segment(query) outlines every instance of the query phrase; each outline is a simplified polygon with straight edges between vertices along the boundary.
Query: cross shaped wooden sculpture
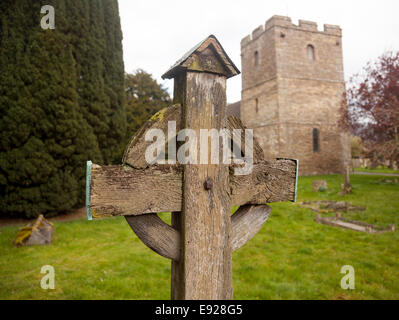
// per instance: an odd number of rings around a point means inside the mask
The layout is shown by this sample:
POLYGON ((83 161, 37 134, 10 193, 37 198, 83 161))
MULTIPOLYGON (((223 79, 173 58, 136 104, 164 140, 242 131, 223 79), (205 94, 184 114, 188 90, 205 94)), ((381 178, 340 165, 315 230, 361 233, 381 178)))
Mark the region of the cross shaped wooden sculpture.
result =
POLYGON ((246 129, 237 117, 226 117, 226 79, 240 73, 214 36, 209 36, 177 62, 163 77, 174 80, 174 105, 153 116, 132 139, 125 152, 122 166, 97 166, 88 161, 86 202, 89 219, 111 216, 124 216, 132 229, 147 246, 159 254, 172 260, 171 298, 176 299, 201 300, 232 299, 232 252, 240 248, 259 231, 268 218, 271 210, 265 203, 285 201, 295 201, 298 169, 296 160, 282 159, 265 162, 262 150, 255 139, 252 143, 236 133, 246 129), (241 146, 239 157, 249 152, 252 169, 246 175, 235 175, 235 169, 243 164, 219 164, 177 163, 173 146, 176 141, 176 132, 182 129, 191 129, 199 137, 203 129, 227 129, 233 132, 230 143, 241 146), (164 164, 149 164, 145 156, 147 148, 155 142, 146 140, 146 133, 151 129, 157 129, 170 134, 163 148, 167 150, 169 161, 164 164), (172 212, 172 225, 165 224, 158 216, 157 212, 172 212), (232 217, 230 211, 233 206, 241 206, 232 217))

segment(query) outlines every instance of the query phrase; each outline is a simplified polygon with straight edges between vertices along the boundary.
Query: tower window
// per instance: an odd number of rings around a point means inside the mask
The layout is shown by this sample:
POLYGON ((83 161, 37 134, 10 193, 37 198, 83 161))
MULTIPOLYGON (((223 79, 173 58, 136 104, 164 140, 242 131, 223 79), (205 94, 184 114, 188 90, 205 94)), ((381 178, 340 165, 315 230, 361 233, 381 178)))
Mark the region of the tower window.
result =
POLYGON ((313 150, 314 152, 318 152, 320 151, 319 136, 319 130, 316 128, 314 128, 313 131, 313 150))
POLYGON ((254 56, 254 60, 255 66, 258 66, 259 64, 259 55, 258 51, 255 51, 254 56))
POLYGON ((315 50, 313 45, 308 45, 307 48, 307 54, 308 60, 313 61, 315 60, 315 50))
POLYGON ((255 100, 255 108, 257 114, 259 111, 259 101, 257 97, 255 100))

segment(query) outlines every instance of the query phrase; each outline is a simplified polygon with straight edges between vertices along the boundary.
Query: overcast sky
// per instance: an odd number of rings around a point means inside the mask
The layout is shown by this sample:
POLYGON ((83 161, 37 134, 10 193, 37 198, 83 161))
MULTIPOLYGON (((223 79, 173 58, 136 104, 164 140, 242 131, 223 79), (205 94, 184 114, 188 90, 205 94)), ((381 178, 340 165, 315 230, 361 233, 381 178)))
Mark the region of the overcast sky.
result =
MULTIPOLYGON (((119 0, 123 37, 125 72, 132 72, 136 69, 141 68, 150 73, 172 93, 173 84, 171 80, 163 81, 160 76, 188 50, 211 34, 215 35, 237 67, 241 69, 240 48, 240 40, 274 15, 288 15, 296 25, 299 19, 308 20, 317 22, 321 31, 324 24, 339 24, 343 30, 344 65, 346 78, 360 71, 367 61, 376 58, 386 50, 399 50, 399 0, 277 0, 273 1, 267 0, 203 0, 199 1, 185 0, 119 0)), ((241 99, 241 77, 237 76, 228 80, 227 97, 229 104, 241 99)))

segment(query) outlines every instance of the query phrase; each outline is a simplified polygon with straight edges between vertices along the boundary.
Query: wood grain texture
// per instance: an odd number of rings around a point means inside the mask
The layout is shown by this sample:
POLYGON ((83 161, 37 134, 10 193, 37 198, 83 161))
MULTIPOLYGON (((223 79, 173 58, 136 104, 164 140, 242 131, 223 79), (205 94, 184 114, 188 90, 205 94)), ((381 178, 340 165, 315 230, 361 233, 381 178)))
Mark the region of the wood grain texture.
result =
MULTIPOLYGON (((145 158, 145 150, 154 142, 149 142, 145 141, 145 135, 148 130, 153 129, 160 129, 168 139, 176 139, 176 137, 168 137, 168 122, 173 120, 176 124, 176 132, 179 132, 182 128, 182 108, 177 96, 175 98, 176 104, 160 111, 144 124, 132 138, 125 150, 122 163, 127 164, 135 168, 145 168, 150 167, 145 158)), ((241 146, 242 154, 244 154, 245 148, 245 137, 244 133, 246 128, 240 119, 231 115, 228 119, 224 128, 229 129, 232 136, 233 143, 241 146), (235 129, 243 130, 241 135, 233 135, 233 130, 235 129)), ((253 159, 254 163, 258 163, 264 160, 264 153, 257 140, 254 136, 253 147, 253 159)), ((247 154, 250 154, 251 150, 247 149, 247 154)), ((165 150, 167 150, 167 146, 165 146, 165 150)))
MULTIPOLYGON (((131 139, 124 153, 122 161, 123 164, 127 164, 135 168, 145 168, 149 167, 149 165, 145 158, 145 154, 147 149, 153 142, 149 142, 145 141, 145 136, 147 131, 153 129, 161 129, 164 133, 166 139, 168 136, 168 121, 175 121, 177 128, 177 133, 181 128, 181 106, 177 104, 166 108, 160 111, 145 123, 131 139)), ((177 137, 172 137, 175 139, 177 137)))
POLYGON ((245 139, 245 130, 247 129, 242 122, 240 118, 233 116, 229 116, 227 123, 227 129, 229 129, 232 134, 232 141, 237 144, 241 146, 241 157, 246 153, 247 155, 252 154, 253 156, 253 163, 258 163, 264 160, 264 153, 258 141, 254 135, 253 140, 253 145, 251 149, 246 146, 245 139), (242 130, 242 135, 235 135, 233 134, 236 129, 242 130), (237 142, 240 141, 240 144, 237 142))
POLYGON ((183 285, 184 283, 181 275, 184 274, 184 267, 183 263, 181 246, 182 244, 182 235, 181 237, 182 224, 181 226, 183 220, 180 212, 172 212, 171 221, 173 228, 179 232, 180 236, 178 240, 175 244, 178 247, 180 254, 179 260, 172 260, 171 267, 171 300, 184 300, 184 289, 183 285))
POLYGON ((164 79, 168 79, 175 78, 182 74, 184 74, 188 71, 198 71, 223 75, 227 78, 233 77, 241 72, 238 69, 227 55, 223 48, 215 36, 211 35, 203 41, 191 49, 168 70, 162 77, 164 79))
MULTIPOLYGON (((180 250, 181 256, 179 261, 172 261, 171 266, 171 300, 184 300, 184 265, 183 250, 180 250)), ((174 89, 173 102, 181 107, 180 116, 181 114, 180 123, 177 127, 181 128, 181 124, 185 122, 183 118, 183 110, 182 106, 185 104, 187 78, 186 77, 186 73, 179 73, 174 80, 174 89)), ((173 227, 180 232, 180 237, 179 241, 177 245, 182 249, 184 242, 182 229, 184 228, 183 220, 184 221, 182 212, 172 212, 171 222, 173 227)))
POLYGON ((267 205, 253 206, 244 206, 238 209, 236 213, 231 217, 232 225, 232 238, 231 242, 233 251, 240 249, 242 247, 258 233, 269 217, 271 213, 272 209, 267 205))
MULTIPOLYGON (((155 252, 166 258, 173 260, 172 265, 172 273, 177 272, 182 268, 181 257, 181 252, 180 229, 181 231, 179 211, 172 214, 172 227, 161 220, 158 215, 154 213, 140 216, 127 216, 125 217, 129 225, 135 233, 142 241, 146 245, 155 252)), ((240 207, 237 211, 231 218, 232 232, 231 242, 232 250, 235 251, 241 248, 257 234, 267 220, 272 210, 269 206, 265 205, 256 206, 250 205, 240 207)), ((175 300, 181 299, 179 292, 176 288, 180 287, 180 283, 176 283, 171 287, 175 289, 172 292, 172 299, 175 300)), ((171 277, 177 281, 179 277, 171 277)))
POLYGON ((297 171, 296 161, 292 160, 276 160, 274 161, 264 161, 253 166, 252 172, 248 175, 238 176, 234 175, 234 170, 230 167, 230 192, 233 204, 239 206, 247 204, 259 205, 264 204, 278 202, 295 201, 296 169, 297 171))
MULTIPOLYGON (((98 218, 110 216, 127 216, 161 212, 181 212, 183 200, 183 167, 167 165, 159 165, 144 169, 136 169, 126 166, 103 166, 93 165, 91 184, 91 207, 93 218, 98 218)), ((274 161, 264 161, 254 165, 252 173, 247 176, 236 176, 231 168, 229 182, 225 182, 230 196, 232 206, 240 206, 248 204, 259 205, 276 202, 295 201, 296 163, 290 160, 278 160, 274 161)), ((204 189, 202 184, 199 188, 204 189)))
POLYGON ((93 218, 97 218, 109 216, 124 216, 139 215, 149 213, 176 211, 181 211, 182 205, 182 167, 165 165, 159 166, 155 166, 145 169, 136 169, 126 166, 103 166, 93 165, 92 169, 91 190, 91 209, 93 218))
MULTIPOLYGON (((227 165, 203 165, 189 164, 184 166, 183 187, 184 198, 182 211, 183 223, 182 237, 183 245, 183 260, 184 270, 182 275, 184 283, 184 289, 183 296, 185 300, 225 300, 232 299, 232 265, 230 203, 229 186, 229 169, 227 165), (213 182, 213 188, 204 189, 204 183, 207 179, 213 182)), ((226 78, 215 74, 187 72, 187 81, 186 102, 184 106, 185 127, 195 130, 198 138, 200 135, 200 129, 224 128, 226 119, 226 78)), ((201 152, 197 143, 198 154, 201 152)))
POLYGON ((129 225, 142 242, 155 252, 166 258, 171 259, 176 261, 180 260, 180 233, 176 230, 161 220, 157 214, 153 213, 145 216, 145 219, 143 219, 144 216, 133 216, 125 217, 129 225))

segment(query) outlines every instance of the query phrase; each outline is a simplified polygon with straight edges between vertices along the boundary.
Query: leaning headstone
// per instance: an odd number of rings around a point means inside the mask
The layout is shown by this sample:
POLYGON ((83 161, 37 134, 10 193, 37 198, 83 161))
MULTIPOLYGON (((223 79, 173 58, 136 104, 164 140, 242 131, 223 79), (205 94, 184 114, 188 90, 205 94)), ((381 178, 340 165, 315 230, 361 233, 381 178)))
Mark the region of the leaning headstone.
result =
POLYGON ((24 227, 19 230, 16 238, 15 243, 18 246, 44 245, 52 243, 52 238, 54 231, 54 226, 52 223, 45 219, 43 215, 40 215, 36 221, 32 225, 32 223, 24 227))
POLYGON ((313 187, 313 191, 316 192, 322 192, 327 191, 328 187, 327 182, 324 180, 315 180, 317 181, 313 181, 312 185, 313 187))

